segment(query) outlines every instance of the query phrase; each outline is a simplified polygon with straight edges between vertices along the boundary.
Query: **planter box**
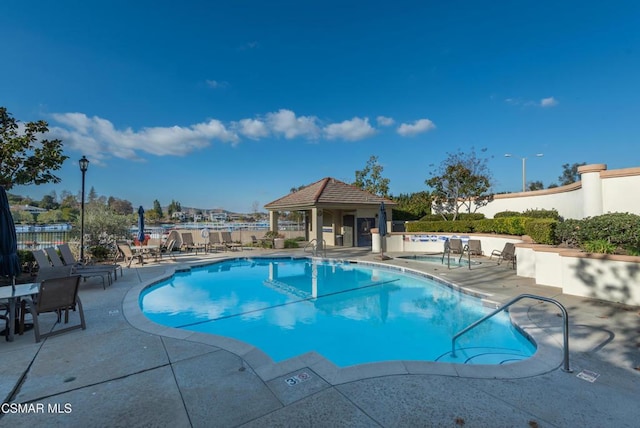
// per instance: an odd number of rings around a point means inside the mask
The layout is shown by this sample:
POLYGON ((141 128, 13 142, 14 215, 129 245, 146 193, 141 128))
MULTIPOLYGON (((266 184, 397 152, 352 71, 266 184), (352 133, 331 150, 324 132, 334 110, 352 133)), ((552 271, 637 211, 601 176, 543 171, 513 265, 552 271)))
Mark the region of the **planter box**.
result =
POLYGON ((284 239, 282 238, 275 238, 274 241, 274 249, 284 249, 284 239))

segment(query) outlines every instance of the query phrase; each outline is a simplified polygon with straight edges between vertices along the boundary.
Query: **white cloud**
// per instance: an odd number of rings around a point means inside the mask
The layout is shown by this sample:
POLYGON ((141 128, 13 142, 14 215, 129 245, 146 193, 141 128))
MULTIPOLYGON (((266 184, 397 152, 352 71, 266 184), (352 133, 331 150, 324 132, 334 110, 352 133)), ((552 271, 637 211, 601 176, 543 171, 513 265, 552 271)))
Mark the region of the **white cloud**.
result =
POLYGON ((539 102, 531 100, 527 100, 519 98, 507 98, 504 100, 507 104, 516 106, 531 107, 538 107, 547 108, 555 106, 559 103, 554 97, 549 97, 547 98, 542 98, 539 102))
POLYGON ((404 123, 400 125, 397 129, 397 133, 402 136, 412 136, 429 131, 436 128, 434 123, 428 119, 421 119, 416 121, 412 124, 408 124, 404 123))
POLYGON ((389 117, 382 116, 378 116, 376 119, 378 125, 381 126, 390 126, 394 124, 395 122, 393 118, 389 117))
POLYGON ((229 83, 225 81, 210 80, 206 80, 205 82, 210 88, 217 89, 221 89, 229 87, 229 83))
POLYGON ((266 122, 271 130, 276 134, 282 134, 288 139, 292 139, 298 137, 305 137, 313 139, 317 138, 320 134, 320 127, 316 124, 317 118, 313 116, 303 116, 297 117, 293 111, 281 108, 278 112, 266 114, 266 122))
POLYGON ((327 139, 342 139, 352 141, 360 140, 374 135, 376 131, 369 123, 369 119, 367 118, 362 119, 355 116, 353 119, 344 121, 343 122, 329 125, 324 128, 324 132, 327 139))
POLYGON ((253 140, 257 140, 261 138, 267 137, 270 133, 266 123, 264 121, 256 119, 243 119, 239 121, 232 123, 232 127, 240 134, 244 136, 253 140))
POLYGON ((143 152, 160 156, 168 155, 181 156, 208 146, 213 139, 234 144, 239 141, 237 134, 226 129, 224 125, 218 120, 212 120, 187 127, 161 127, 143 128, 139 131, 135 131, 130 128, 122 130, 116 129, 110 121, 97 117, 89 117, 81 113, 53 114, 54 120, 66 128, 52 127, 50 133, 63 140, 65 144, 71 148, 90 154, 99 162, 104 159, 111 156, 133 160, 141 160, 138 153, 143 152))
MULTIPOLYGON (((291 110, 281 109, 255 118, 248 118, 226 124, 216 119, 186 126, 152 127, 135 130, 131 128, 118 129, 108 120, 96 116, 90 117, 82 113, 61 113, 53 114, 50 128, 51 137, 64 140, 65 146, 91 156, 92 163, 103 164, 105 160, 113 157, 138 161, 142 161, 144 153, 160 156, 184 156, 207 147, 215 140, 236 145, 244 138, 255 140, 276 136, 282 136, 287 139, 303 138, 309 140, 316 140, 323 138, 330 140, 340 139, 350 141, 354 141, 368 138, 376 134, 377 130, 370 124, 369 119, 356 117, 339 123, 329 123, 323 126, 316 116, 298 116, 291 110)), ((402 124, 398 130, 401 135, 413 135, 434 128, 433 123, 426 118, 411 124, 402 124)), ((393 119, 379 115, 376 122, 388 126, 393 123, 393 119)))

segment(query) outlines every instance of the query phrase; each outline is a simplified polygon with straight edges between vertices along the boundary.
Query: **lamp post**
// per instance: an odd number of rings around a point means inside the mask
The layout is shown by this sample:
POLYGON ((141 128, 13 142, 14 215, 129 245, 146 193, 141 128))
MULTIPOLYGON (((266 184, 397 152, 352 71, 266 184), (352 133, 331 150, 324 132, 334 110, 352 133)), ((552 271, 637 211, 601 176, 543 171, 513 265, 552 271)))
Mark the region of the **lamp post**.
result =
POLYGON ((85 200, 85 175, 89 164, 89 160, 83 155, 79 162, 79 166, 82 173, 81 201, 81 227, 80 250, 80 260, 84 262, 84 229, 85 207, 84 208, 85 200))
MULTIPOLYGON (((521 158, 522 162, 522 192, 526 192, 526 161, 527 157, 523 157, 521 158)), ((514 157, 514 155, 508 153, 503 156, 507 157, 514 157)), ((543 155, 542 153, 538 153, 533 156, 537 157, 542 157, 543 155)))

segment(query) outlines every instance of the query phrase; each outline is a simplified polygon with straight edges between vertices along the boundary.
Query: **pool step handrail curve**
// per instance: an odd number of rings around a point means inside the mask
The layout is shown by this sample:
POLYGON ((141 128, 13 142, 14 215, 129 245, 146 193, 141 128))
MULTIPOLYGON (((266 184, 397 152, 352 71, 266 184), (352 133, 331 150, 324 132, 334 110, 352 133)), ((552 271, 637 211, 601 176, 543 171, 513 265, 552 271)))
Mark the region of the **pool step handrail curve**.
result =
MULTIPOLYGON (((450 243, 448 237, 444 242, 444 249, 442 257, 442 264, 444 264, 445 256, 447 259, 447 265, 448 269, 451 269, 450 265, 451 251, 450 243)), ((471 270, 471 254, 469 250, 469 245, 465 244, 462 249, 462 251, 458 260, 458 265, 460 265, 462 259, 465 253, 467 253, 468 265, 468 269, 471 270)))
POLYGON ((307 252, 307 248, 310 248, 312 253, 314 257, 317 257, 319 248, 323 253, 323 257, 326 258, 326 242, 324 239, 320 242, 315 238, 314 238, 306 244, 303 250, 305 252, 307 252))
POLYGON ((454 335, 452 339, 452 348, 451 355, 455 358, 455 345, 456 339, 498 313, 506 309, 515 303, 525 298, 529 298, 543 301, 554 304, 561 310, 563 319, 563 365, 562 369, 564 372, 571 373, 574 371, 570 369, 569 360, 569 342, 568 319, 568 314, 565 307, 561 303, 554 299, 542 296, 530 294, 521 294, 501 306, 492 312, 468 326, 454 335))

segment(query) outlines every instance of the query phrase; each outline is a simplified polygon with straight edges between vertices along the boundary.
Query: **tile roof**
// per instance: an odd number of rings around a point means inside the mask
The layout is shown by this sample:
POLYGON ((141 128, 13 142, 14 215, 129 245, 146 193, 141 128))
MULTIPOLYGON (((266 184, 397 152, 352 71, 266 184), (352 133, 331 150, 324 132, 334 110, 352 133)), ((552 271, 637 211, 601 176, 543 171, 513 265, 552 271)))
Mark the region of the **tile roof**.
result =
POLYGON ((355 186, 330 177, 326 177, 299 190, 284 196, 265 205, 265 208, 272 210, 283 209, 288 209, 296 207, 309 207, 319 205, 377 205, 383 201, 389 205, 397 205, 392 200, 372 194, 355 186))

